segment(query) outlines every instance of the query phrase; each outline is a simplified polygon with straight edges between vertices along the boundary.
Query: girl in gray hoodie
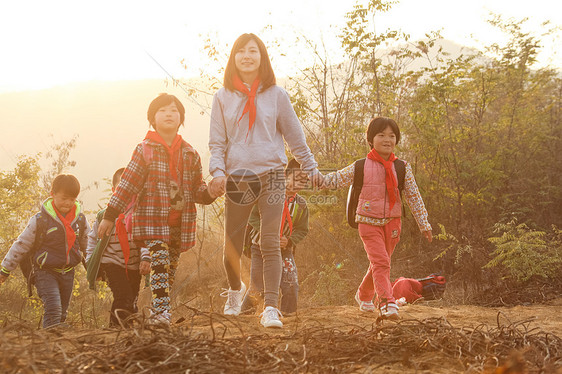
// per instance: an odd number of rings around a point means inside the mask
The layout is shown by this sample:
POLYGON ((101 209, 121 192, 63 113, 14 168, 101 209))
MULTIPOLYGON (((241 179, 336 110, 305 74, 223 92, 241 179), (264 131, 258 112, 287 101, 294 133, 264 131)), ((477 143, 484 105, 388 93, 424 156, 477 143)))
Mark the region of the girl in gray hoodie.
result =
POLYGON ((314 187, 323 178, 317 169, 317 164, 307 144, 302 127, 291 104, 287 91, 276 85, 275 76, 264 44, 255 34, 243 34, 235 41, 225 70, 224 85, 214 96, 211 115, 209 148, 211 152, 210 173, 213 177, 209 187, 216 194, 226 193, 225 206, 225 239, 223 259, 230 288, 223 294, 228 298, 223 311, 227 315, 238 315, 246 288, 240 277, 240 258, 242 253, 245 231, 250 213, 254 205, 258 204, 261 220, 261 248, 263 257, 264 283, 264 311, 260 322, 266 327, 282 327, 281 314, 278 309, 278 293, 281 276, 280 231, 285 199, 285 187, 284 168, 287 162, 285 141, 294 156, 308 174, 314 187))

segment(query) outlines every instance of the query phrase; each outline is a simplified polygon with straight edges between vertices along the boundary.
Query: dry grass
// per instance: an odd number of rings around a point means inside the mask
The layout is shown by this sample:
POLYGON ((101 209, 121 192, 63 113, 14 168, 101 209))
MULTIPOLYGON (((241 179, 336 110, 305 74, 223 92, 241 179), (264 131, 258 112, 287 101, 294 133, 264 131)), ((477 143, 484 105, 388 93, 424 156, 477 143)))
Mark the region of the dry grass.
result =
POLYGON ((494 372, 498 367, 511 368, 511 373, 553 373, 562 366, 562 338, 543 332, 527 320, 511 323, 498 314, 496 326, 456 327, 443 318, 409 319, 393 322, 372 319, 370 325, 346 323, 328 326, 311 318, 307 322, 297 317, 295 323, 282 330, 257 330, 248 327, 248 319, 227 317, 214 313, 202 312, 184 305, 184 316, 170 327, 156 327, 148 325, 140 315, 133 320, 134 328, 119 330, 87 330, 70 332, 61 329, 37 330, 24 323, 12 323, 0 328, 1 372, 6 373, 106 373, 112 371, 122 373, 259 373, 268 372, 299 373, 303 372, 333 373, 369 372, 383 369, 387 372, 424 372, 439 373, 462 372, 494 372))

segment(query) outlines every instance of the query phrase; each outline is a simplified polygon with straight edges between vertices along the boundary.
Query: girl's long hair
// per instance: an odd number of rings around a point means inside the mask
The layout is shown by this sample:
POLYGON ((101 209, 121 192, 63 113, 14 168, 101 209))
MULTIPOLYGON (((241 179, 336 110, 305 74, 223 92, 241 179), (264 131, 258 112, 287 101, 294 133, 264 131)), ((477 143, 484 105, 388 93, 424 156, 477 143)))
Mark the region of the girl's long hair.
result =
POLYGON ((239 74, 235 64, 235 54, 242 48, 251 40, 253 40, 257 43, 261 58, 259 70, 258 75, 259 73, 260 82, 262 86, 261 91, 264 91, 276 83, 276 81, 267 50, 262 40, 253 33, 245 33, 238 37, 234 43, 230 55, 225 71, 224 80, 223 84, 225 88, 231 91, 236 91, 233 82, 233 78, 234 74, 239 74))

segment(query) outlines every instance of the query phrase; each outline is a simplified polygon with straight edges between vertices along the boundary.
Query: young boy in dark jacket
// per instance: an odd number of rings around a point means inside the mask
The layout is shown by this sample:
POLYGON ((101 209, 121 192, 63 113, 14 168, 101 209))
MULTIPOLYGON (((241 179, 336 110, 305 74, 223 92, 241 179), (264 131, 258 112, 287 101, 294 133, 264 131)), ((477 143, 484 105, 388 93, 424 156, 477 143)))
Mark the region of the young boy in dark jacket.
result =
MULTIPOLYGON (((285 170, 286 184, 285 204, 281 226, 280 239, 282 262, 282 276, 280 286, 281 294, 280 311, 284 314, 295 313, 297 308, 298 291, 299 287, 297 269, 294 257, 296 246, 309 232, 308 209, 305 199, 296 193, 306 186, 308 176, 300 170, 300 164, 293 158, 287 165, 285 170)), ((251 247, 251 268, 250 272, 251 282, 249 290, 242 304, 242 312, 246 313, 252 310, 257 302, 257 298, 262 296, 264 288, 263 260, 259 242, 260 215, 256 205, 249 218, 249 223, 252 228, 249 234, 252 242, 251 247)))
POLYGON ((86 248, 89 226, 82 212, 81 206, 76 200, 80 190, 80 184, 76 177, 72 175, 60 174, 52 181, 51 196, 43 204, 40 212, 32 217, 24 230, 9 250, 1 264, 0 273, 0 284, 4 282, 15 268, 23 261, 27 261, 31 257, 36 290, 44 305, 43 328, 49 328, 58 325, 65 321, 73 289, 74 273, 74 267, 83 261, 83 254, 86 248))

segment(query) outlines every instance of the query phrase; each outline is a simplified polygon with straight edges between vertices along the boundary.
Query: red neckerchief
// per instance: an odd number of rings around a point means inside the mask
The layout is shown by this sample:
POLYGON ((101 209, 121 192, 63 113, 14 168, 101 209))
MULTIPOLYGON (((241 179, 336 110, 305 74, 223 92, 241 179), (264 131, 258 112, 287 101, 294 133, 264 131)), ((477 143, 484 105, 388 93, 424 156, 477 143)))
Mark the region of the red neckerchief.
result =
POLYGON ((126 214, 123 213, 119 215, 115 223, 115 234, 120 244, 123 254, 124 258, 125 268, 127 279, 128 277, 128 267, 127 267, 130 257, 130 249, 128 233, 127 226, 131 220, 132 214, 132 208, 136 200, 136 194, 132 201, 130 202, 125 211, 126 214))
POLYGON ((392 170, 393 162, 398 158, 392 153, 391 153, 388 160, 384 160, 378 153, 373 147, 367 156, 367 158, 380 163, 384 166, 385 170, 385 178, 386 188, 389 196, 390 208, 391 210, 394 205, 396 201, 396 197, 395 188, 397 188, 397 181, 392 170))
POLYGON ((128 235, 125 225, 125 214, 121 213, 115 222, 115 234, 120 244, 123 254, 124 258, 125 268, 127 279, 128 277, 128 272, 127 266, 129 261, 130 255, 130 248, 129 244, 128 235))
POLYGON ((281 237, 283 236, 283 232, 285 224, 285 221, 287 221, 289 225, 289 233, 292 234, 293 226, 292 220, 288 206, 288 203, 294 201, 296 196, 296 193, 295 195, 288 197, 287 198, 284 203, 284 207, 283 211, 281 227, 280 233, 281 237))
POLYGON ((182 169, 182 162, 181 151, 182 139, 181 135, 177 134, 173 141, 170 147, 157 132, 153 131, 148 131, 145 138, 146 139, 152 140, 164 146, 168 154, 168 158, 170 173, 172 178, 181 186, 181 174, 178 177, 177 170, 179 169, 181 173, 182 169))
POLYGON ((137 195, 134 195, 131 201, 127 207, 124 212, 125 216, 124 221, 127 232, 131 232, 132 228, 132 216, 134 211, 134 207, 136 203, 137 195))
POLYGON ((249 111, 249 127, 248 132, 246 138, 248 135, 250 130, 251 130, 256 118, 256 112, 255 99, 258 87, 260 82, 259 77, 255 79, 251 86, 251 89, 249 90, 236 73, 233 77, 233 84, 236 89, 241 92, 245 94, 248 98, 245 104, 242 115, 240 117, 237 123, 239 123, 243 116, 249 111))
POLYGON ((76 205, 74 205, 72 209, 64 216, 58 211, 54 203, 52 205, 58 217, 62 223, 64 228, 67 241, 68 247, 66 252, 67 264, 69 263, 69 254, 74 244, 76 239, 76 235, 71 225, 75 217, 76 213, 76 205))

